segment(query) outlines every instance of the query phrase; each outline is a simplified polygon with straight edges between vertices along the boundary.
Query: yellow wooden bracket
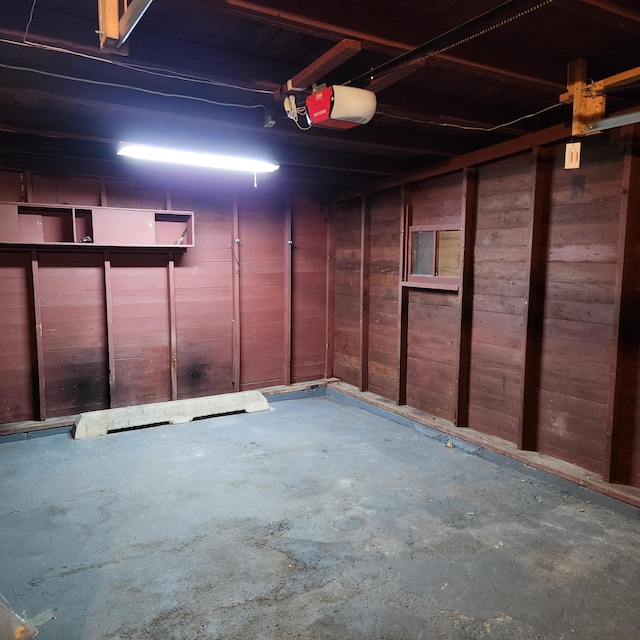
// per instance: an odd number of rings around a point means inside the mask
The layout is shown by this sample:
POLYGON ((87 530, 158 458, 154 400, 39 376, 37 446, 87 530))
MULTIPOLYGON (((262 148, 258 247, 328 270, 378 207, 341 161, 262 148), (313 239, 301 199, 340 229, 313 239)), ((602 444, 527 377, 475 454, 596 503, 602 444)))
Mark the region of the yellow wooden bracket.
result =
POLYGON ((100 49, 110 49, 115 48, 119 38, 119 0, 98 0, 98 16, 99 28, 98 33, 100 41, 100 49))
POLYGON ((559 99, 561 103, 569 104, 573 103, 572 135, 579 136, 597 133, 613 126, 617 126, 612 118, 600 123, 604 115, 606 103, 606 92, 611 89, 620 87, 634 83, 640 80, 640 67, 636 67, 596 82, 595 81, 587 82, 586 60, 578 59, 568 64, 568 78, 567 85, 568 91, 560 95, 559 99))
POLYGON ((579 59, 568 64, 567 83, 568 91, 560 96, 560 103, 573 103, 572 136, 582 136, 595 132, 586 130, 589 124, 601 119, 605 112, 606 102, 604 81, 594 82, 587 82, 587 60, 579 59))
POLYGON ((124 12, 120 16, 120 5, 122 0, 98 0, 98 12, 100 48, 107 51, 128 55, 126 41, 145 12, 154 0, 131 0, 131 2, 124 1, 124 12))

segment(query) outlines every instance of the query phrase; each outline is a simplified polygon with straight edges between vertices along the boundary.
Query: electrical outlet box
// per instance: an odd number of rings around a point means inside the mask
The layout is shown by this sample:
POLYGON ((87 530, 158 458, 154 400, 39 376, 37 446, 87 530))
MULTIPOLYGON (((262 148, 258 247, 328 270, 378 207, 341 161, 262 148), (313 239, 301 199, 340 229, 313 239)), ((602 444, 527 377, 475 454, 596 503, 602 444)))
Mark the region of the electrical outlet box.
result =
POLYGON ((575 142, 573 143, 569 143, 566 145, 565 158, 565 162, 564 169, 576 169, 580 167, 581 142, 575 142))

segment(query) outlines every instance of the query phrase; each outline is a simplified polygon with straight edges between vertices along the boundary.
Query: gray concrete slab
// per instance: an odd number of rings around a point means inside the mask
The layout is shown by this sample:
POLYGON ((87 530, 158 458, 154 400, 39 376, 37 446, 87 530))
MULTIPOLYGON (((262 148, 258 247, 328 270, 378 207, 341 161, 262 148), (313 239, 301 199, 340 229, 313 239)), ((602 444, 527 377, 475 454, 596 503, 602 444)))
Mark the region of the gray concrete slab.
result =
POLYGON ((638 520, 571 495, 535 477, 420 434, 411 429, 326 397, 277 402, 269 412, 226 416, 183 425, 124 432, 76 442, 67 434, 0 444, 0 590, 18 612, 36 623, 44 640, 338 639, 596 639, 637 640, 640 620, 640 525, 638 520))

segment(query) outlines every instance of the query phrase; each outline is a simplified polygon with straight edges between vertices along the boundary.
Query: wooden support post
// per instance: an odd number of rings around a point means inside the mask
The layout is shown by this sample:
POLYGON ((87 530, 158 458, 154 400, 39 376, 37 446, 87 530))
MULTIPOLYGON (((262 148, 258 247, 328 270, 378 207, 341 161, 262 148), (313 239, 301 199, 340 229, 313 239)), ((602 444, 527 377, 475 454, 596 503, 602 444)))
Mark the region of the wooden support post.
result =
POLYGON ((456 382, 457 395, 456 410, 454 420, 457 427, 468 426, 471 350, 471 337, 473 298, 473 261, 475 238, 475 223, 477 204, 477 170, 468 168, 464 170, 461 209, 461 223, 460 270, 458 350, 456 382))
POLYGON ((26 198, 26 202, 31 203, 35 201, 34 197, 33 180, 33 175, 31 171, 27 171, 25 174, 26 198))
MULTIPOLYGON (((619 224, 616 280, 614 294, 614 309, 608 405, 608 416, 606 425, 602 474, 605 481, 612 482, 618 479, 617 457, 623 425, 621 415, 622 390, 625 384, 633 384, 635 376, 631 378, 631 383, 623 373, 625 352, 624 345, 624 331, 628 332, 637 319, 633 317, 634 280, 637 280, 637 259, 634 255, 640 234, 637 229, 640 222, 640 129, 637 125, 626 128, 626 144, 622 183, 622 194, 619 224)), ((628 353, 627 360, 634 357, 628 353)), ((638 364, 634 361, 633 366, 637 368, 638 364)))
POLYGON ((289 197, 285 206, 284 241, 284 346, 285 346, 283 379, 285 385, 291 384, 292 362, 292 268, 293 250, 292 227, 292 204, 289 197))
POLYGON ((406 405, 407 383, 408 345, 408 328, 409 288, 401 286, 399 298, 399 354, 398 377, 397 405, 406 405))
POLYGON ((325 208, 327 224, 327 253, 326 276, 326 301, 325 305, 326 321, 325 358, 325 369, 324 374, 325 378, 329 378, 333 376, 334 355, 335 347, 335 265, 336 247, 334 217, 331 208, 325 208))
POLYGON ((409 292, 408 288, 403 286, 403 282, 407 277, 408 262, 409 230, 412 223, 412 216, 411 193, 407 187, 402 186, 402 204, 400 238, 399 277, 398 287, 399 291, 398 304, 398 359, 396 401, 398 405, 406 405, 407 368, 408 328, 408 300, 409 292))
POLYGON ((178 400, 177 360, 177 333, 176 318, 177 312, 175 278, 175 263, 174 256, 171 252, 168 256, 168 284, 169 306, 170 342, 170 362, 171 384, 171 400, 178 400))
POLYGON ((103 175, 100 179, 100 206, 104 207, 108 205, 107 198, 106 178, 103 175))
POLYGON ((568 65, 567 80, 567 93, 560 96, 560 102, 573 102, 572 131, 572 136, 581 136, 588 133, 587 125, 602 118, 604 114, 606 103, 604 81, 587 83, 587 61, 582 58, 573 61, 568 65))
POLYGON ((521 378, 519 391, 520 405, 516 446, 521 449, 536 450, 537 442, 538 408, 538 392, 540 380, 542 327, 546 279, 546 257, 548 241, 548 203, 550 195, 550 165, 547 149, 535 148, 532 155, 532 186, 528 246, 527 268, 528 280, 524 301, 524 311, 521 356, 521 378))
POLYGON ((360 347, 359 351, 360 369, 359 390, 368 391, 369 347, 369 318, 370 296, 370 244, 371 212, 370 197, 362 197, 361 206, 360 261, 360 347))
POLYGON ((115 49, 120 36, 119 27, 119 0, 98 0, 98 11, 99 31, 98 31, 100 46, 101 48, 115 49))
POLYGON ((33 304, 35 327, 36 363, 36 368, 38 383, 38 419, 42 421, 46 420, 46 396, 44 352, 43 339, 43 321, 40 301, 41 297, 39 274, 39 266, 38 255, 36 251, 31 251, 31 268, 33 299, 33 304))
POLYGON ((116 387, 116 368, 114 342, 113 308, 112 295, 111 262, 109 252, 104 252, 104 273, 105 295, 106 326, 107 349, 109 380, 109 407, 112 409, 117 398, 116 387))
POLYGON ((241 332, 240 329, 240 256, 239 245, 240 241, 239 234, 239 215, 238 198, 234 195, 233 204, 233 219, 231 253, 232 279, 233 313, 232 324, 232 385, 235 391, 240 391, 241 360, 240 345, 241 332))

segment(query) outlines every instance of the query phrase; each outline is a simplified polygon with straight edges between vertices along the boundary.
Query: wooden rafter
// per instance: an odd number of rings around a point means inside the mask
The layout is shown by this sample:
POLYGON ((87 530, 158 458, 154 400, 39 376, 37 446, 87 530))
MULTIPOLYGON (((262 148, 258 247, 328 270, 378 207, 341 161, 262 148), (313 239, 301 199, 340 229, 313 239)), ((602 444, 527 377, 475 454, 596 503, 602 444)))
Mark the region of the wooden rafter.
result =
POLYGON ((322 78, 328 73, 353 56, 361 50, 361 42, 351 39, 343 39, 335 45, 332 48, 286 82, 283 86, 278 88, 274 93, 276 99, 279 99, 285 94, 292 91, 303 91, 322 78))
POLYGON ((597 8, 617 16, 636 23, 640 26, 640 12, 620 6, 614 2, 607 0, 579 0, 582 4, 597 8))
MULTIPOLYGON (((281 10, 246 0, 226 0, 224 4, 229 11, 259 21, 315 36, 336 40, 349 39, 360 41, 362 46, 392 55, 402 54, 414 49, 415 45, 397 41, 380 36, 317 20, 298 14, 281 10)), ((429 59, 433 61, 465 70, 469 73, 484 76, 490 75, 511 84, 555 93, 561 88, 559 84, 549 80, 511 71, 503 68, 491 67, 475 61, 461 58, 447 54, 440 54, 429 59)))

